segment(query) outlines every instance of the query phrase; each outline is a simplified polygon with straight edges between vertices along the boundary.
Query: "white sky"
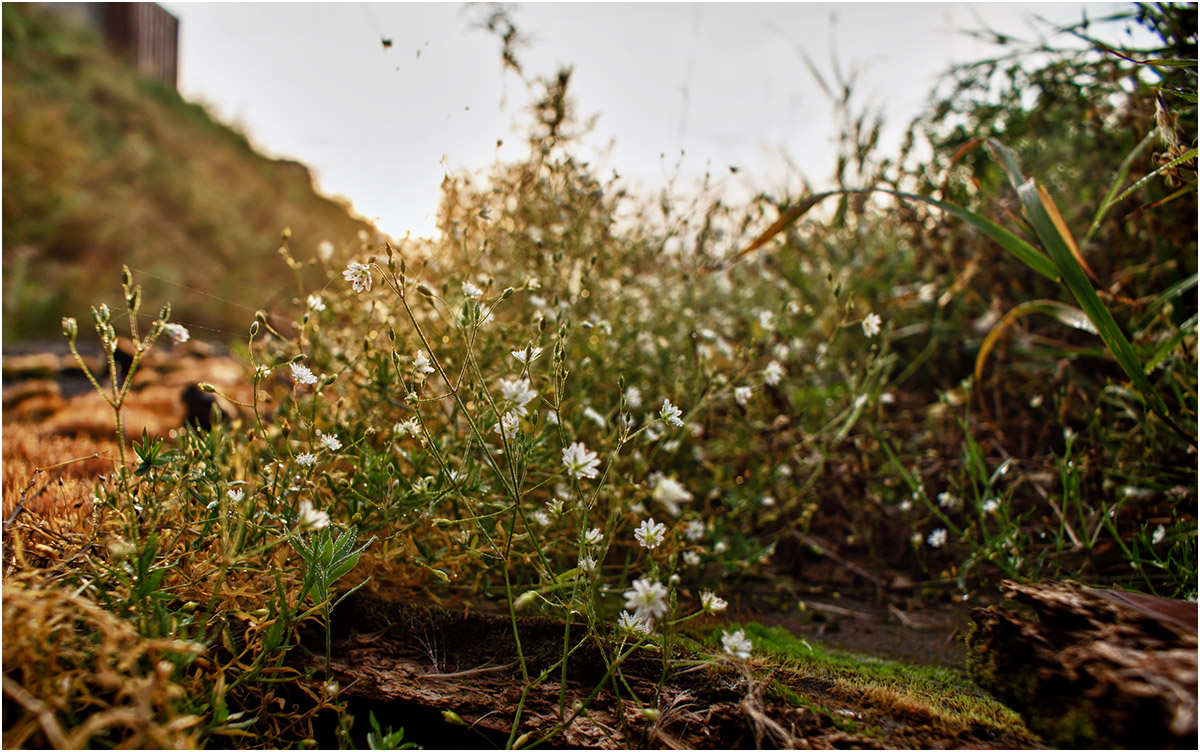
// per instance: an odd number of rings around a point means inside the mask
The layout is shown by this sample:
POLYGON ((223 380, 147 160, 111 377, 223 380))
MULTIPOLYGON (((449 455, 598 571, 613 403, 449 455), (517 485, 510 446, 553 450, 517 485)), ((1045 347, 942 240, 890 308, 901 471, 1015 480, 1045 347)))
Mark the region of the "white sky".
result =
MULTIPOLYGON (((961 30, 988 27, 1028 40, 1036 37, 1031 12, 1065 24, 1127 7, 1105 3, 838 3, 528 3, 510 6, 512 20, 531 43, 519 53, 527 75, 551 76, 559 65, 573 65, 572 91, 580 116, 600 115, 588 142, 598 152, 612 143, 601 179, 615 169, 635 187, 656 188, 665 184, 684 149, 680 185, 700 177, 710 163, 715 177, 738 165, 735 190, 779 189, 788 179, 787 156, 818 189, 834 171, 832 108, 794 49, 800 45, 828 79, 835 55, 844 72, 859 69, 860 101, 883 109, 891 144, 925 104, 938 76, 951 65, 995 54, 998 48, 969 39, 961 30)), ((433 235, 439 186, 446 169, 483 169, 496 159, 517 160, 526 154, 522 137, 530 95, 518 76, 501 71, 499 39, 473 26, 486 9, 454 3, 162 3, 181 20, 179 88, 185 97, 205 104, 221 119, 238 125, 262 152, 307 163, 325 194, 344 196, 388 234, 433 235)))

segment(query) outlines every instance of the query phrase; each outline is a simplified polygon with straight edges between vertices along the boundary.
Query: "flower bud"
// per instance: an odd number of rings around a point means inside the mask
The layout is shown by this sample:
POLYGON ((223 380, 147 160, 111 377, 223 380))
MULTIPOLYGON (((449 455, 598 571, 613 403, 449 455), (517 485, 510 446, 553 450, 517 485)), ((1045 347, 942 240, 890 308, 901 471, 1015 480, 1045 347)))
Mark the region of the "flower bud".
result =
POLYGON ((514 611, 520 611, 532 604, 538 598, 538 592, 530 590, 532 591, 527 591, 517 598, 513 605, 514 611))
POLYGON ((210 393, 216 393, 216 387, 210 383, 205 382, 197 383, 197 387, 202 391, 210 393))
POLYGON ((467 725, 458 714, 451 710, 443 710, 442 713, 444 721, 450 725, 463 726, 467 725))
POLYGON ((63 333, 70 341, 74 342, 78 334, 78 325, 76 319, 73 317, 64 317, 62 320, 62 327, 63 333))
POLYGON ((423 283, 417 284, 417 291, 423 295, 428 298, 432 298, 434 295, 433 291, 427 286, 423 283))
POLYGON ((508 286, 502 293, 500 300, 502 301, 507 299, 507 298, 511 297, 514 292, 514 288, 508 286))

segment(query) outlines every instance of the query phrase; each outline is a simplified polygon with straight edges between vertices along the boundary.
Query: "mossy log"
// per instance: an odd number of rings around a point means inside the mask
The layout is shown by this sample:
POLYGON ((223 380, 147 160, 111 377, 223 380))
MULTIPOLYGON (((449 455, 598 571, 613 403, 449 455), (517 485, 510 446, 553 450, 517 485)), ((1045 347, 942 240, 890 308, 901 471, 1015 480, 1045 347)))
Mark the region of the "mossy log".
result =
MULTIPOLYGON (((988 699, 972 697, 965 677, 954 681, 867 657, 830 659, 823 651, 778 629, 747 626, 756 639, 755 657, 747 663, 713 656, 701 643, 716 625, 697 627, 675 641, 670 662, 665 667, 661 647, 641 649, 622 662, 622 678, 606 677, 606 656, 614 646, 584 639, 584 625, 573 625, 567 683, 555 663, 563 654, 565 623, 541 615, 516 618, 529 681, 522 676, 509 616, 482 612, 457 613, 438 607, 409 604, 355 594, 334 616, 332 679, 358 731, 371 711, 382 724, 405 728, 405 739, 441 748, 503 746, 514 734, 523 746, 548 736, 549 745, 590 748, 871 748, 1040 747, 1013 712, 988 699), (587 708, 568 724, 563 722, 581 703, 587 708)), ((324 678, 323 633, 310 632, 303 641, 311 651, 296 664, 319 682, 324 678)))
POLYGON ((1197 604, 1125 592, 1089 589, 1070 582, 1024 586, 1008 580, 1001 586, 1005 596, 1030 607, 1033 612, 995 607, 974 610, 968 640, 968 672, 975 682, 1020 712, 1031 728, 1052 745, 1074 747, 1195 748, 1197 733, 1197 604))

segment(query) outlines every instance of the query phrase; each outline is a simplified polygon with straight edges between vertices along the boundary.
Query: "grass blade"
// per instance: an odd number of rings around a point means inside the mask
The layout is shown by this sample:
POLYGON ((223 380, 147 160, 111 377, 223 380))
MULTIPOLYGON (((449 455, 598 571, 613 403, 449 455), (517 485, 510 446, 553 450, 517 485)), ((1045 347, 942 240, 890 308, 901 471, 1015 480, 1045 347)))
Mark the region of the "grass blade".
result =
POLYGON ((1048 209, 1052 203, 1044 190, 1031 178, 1020 187, 1018 194, 1034 229, 1050 257, 1059 268, 1064 283, 1096 327, 1106 346, 1154 411, 1176 430, 1187 435, 1175 425, 1161 396, 1150 382, 1132 346, 1107 308, 1097 295, 1070 249, 1071 244, 1063 238, 1048 209))

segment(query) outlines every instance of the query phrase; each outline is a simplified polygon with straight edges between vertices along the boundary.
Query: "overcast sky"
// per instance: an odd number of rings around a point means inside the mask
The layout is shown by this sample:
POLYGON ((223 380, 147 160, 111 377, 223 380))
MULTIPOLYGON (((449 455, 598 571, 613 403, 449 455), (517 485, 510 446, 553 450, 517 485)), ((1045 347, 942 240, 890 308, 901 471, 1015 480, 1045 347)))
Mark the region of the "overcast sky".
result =
MULTIPOLYGON (((1065 24, 1128 7, 1108 3, 999 4, 977 3, 660 3, 528 3, 509 6, 511 18, 529 43, 519 54, 527 75, 551 76, 560 65, 573 65, 572 91, 580 114, 599 116, 588 142, 595 151, 614 143, 605 164, 639 187, 663 186, 683 151, 682 184, 701 176, 709 164, 726 176, 730 165, 741 168, 730 190, 778 189, 788 180, 790 159, 817 188, 826 183, 834 168, 832 107, 796 51, 802 47, 827 78, 835 56, 844 71, 858 70, 862 101, 883 109, 892 144, 925 103, 939 75, 952 64, 995 54, 996 48, 968 38, 962 31, 987 27, 1030 40, 1046 29, 1031 22, 1034 13, 1065 24)), ((499 38, 475 26, 487 9, 458 3, 166 3, 162 4, 181 20, 179 89, 186 98, 205 103, 219 118, 238 125, 263 152, 309 164, 323 192, 348 197, 358 211, 392 235, 432 235, 441 179, 446 169, 483 169, 498 157, 511 161, 525 156, 521 134, 530 93, 518 76, 501 70, 499 38)))

